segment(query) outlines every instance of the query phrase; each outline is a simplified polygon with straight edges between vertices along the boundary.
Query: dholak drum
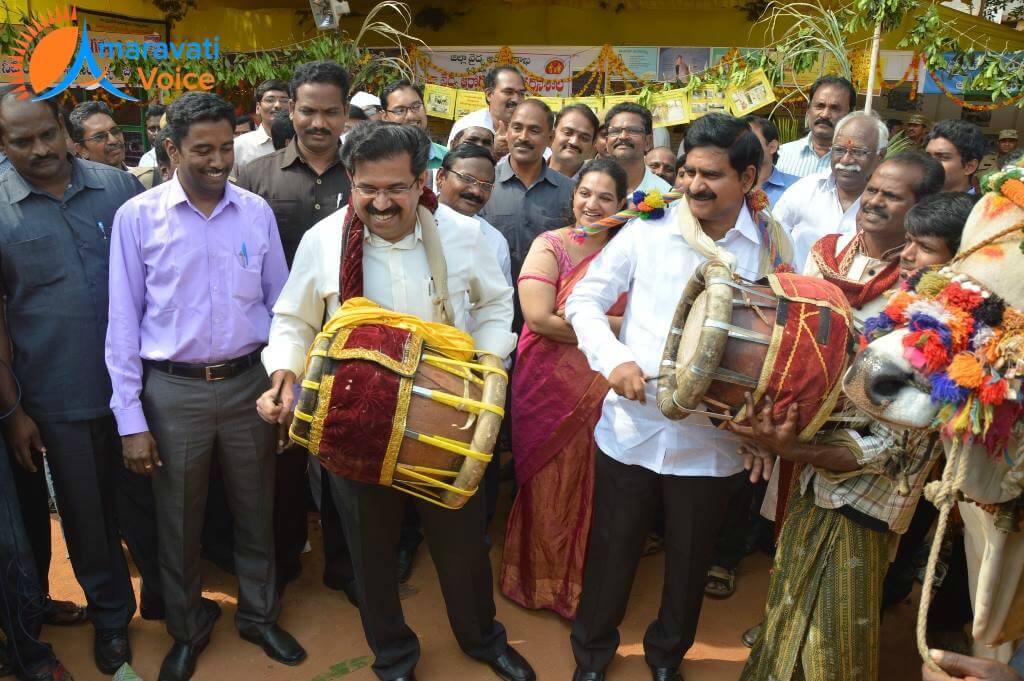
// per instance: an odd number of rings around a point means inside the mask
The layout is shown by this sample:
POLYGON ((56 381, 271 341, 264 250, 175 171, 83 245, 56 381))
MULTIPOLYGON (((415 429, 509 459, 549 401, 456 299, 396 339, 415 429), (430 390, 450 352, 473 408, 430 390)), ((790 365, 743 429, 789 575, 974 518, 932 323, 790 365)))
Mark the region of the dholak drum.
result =
MULTIPOLYGON (((492 452, 502 418, 507 377, 499 358, 484 354, 479 363, 467 361, 473 352, 453 353, 447 348, 435 347, 418 331, 383 323, 331 326, 331 322, 316 338, 308 354, 306 372, 290 432, 291 439, 307 448, 331 472, 349 479, 387 486, 452 510, 462 507, 477 489, 492 452)), ((463 333, 446 326, 449 331, 462 335, 472 348, 472 341, 463 333)), ((425 326, 435 326, 407 316, 425 326)))
POLYGON ((791 403, 798 404, 798 439, 808 441, 822 425, 835 406, 855 336, 849 305, 840 288, 822 279, 791 274, 773 274, 755 283, 735 277, 723 262, 712 260, 704 264, 691 278, 677 306, 662 358, 657 395, 660 410, 669 419, 681 419, 694 412, 719 419, 745 419, 745 393, 750 391, 756 405, 765 395, 773 398, 775 418, 783 419, 791 403), (701 405, 719 410, 714 412, 700 409, 701 405))

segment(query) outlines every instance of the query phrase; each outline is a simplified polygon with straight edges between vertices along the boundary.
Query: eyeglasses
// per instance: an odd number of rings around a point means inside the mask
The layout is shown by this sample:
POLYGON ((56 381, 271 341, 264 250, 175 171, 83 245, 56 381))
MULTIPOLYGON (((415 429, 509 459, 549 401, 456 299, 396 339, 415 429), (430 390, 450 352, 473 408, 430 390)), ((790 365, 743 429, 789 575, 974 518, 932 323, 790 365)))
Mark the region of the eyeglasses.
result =
POLYGON ((864 148, 840 146, 831 146, 831 154, 837 158, 843 158, 848 152, 854 159, 862 161, 868 159, 872 152, 870 149, 864 148))
POLYGON ((376 199, 378 195, 382 194, 391 200, 396 200, 401 198, 406 194, 418 186, 418 181, 410 185, 406 186, 397 186, 381 189, 360 185, 353 186, 354 190, 360 197, 376 199))
POLYGON ((417 112, 423 109, 423 105, 422 102, 415 102, 407 106, 399 106, 392 109, 386 109, 387 112, 397 117, 403 117, 410 111, 417 112))
POLYGON ((456 176, 471 187, 474 186, 478 186, 485 192, 489 192, 493 190, 494 186, 494 182, 485 182, 474 177, 474 176, 462 173, 452 170, 447 172, 456 176))
POLYGON ((381 111, 381 107, 374 105, 368 105, 360 108, 368 116, 372 116, 376 115, 381 111))
POLYGON ((607 128, 607 133, 608 137, 614 137, 625 136, 636 137, 644 135, 646 132, 644 128, 630 126, 628 127, 611 127, 607 128))
POLYGON ((116 140, 122 139, 124 134, 122 129, 119 127, 113 127, 106 131, 82 139, 82 143, 103 143, 107 140, 108 136, 116 140))
POLYGON ((265 104, 269 106, 273 106, 279 103, 282 105, 288 105, 292 100, 288 97, 264 96, 260 101, 265 104))

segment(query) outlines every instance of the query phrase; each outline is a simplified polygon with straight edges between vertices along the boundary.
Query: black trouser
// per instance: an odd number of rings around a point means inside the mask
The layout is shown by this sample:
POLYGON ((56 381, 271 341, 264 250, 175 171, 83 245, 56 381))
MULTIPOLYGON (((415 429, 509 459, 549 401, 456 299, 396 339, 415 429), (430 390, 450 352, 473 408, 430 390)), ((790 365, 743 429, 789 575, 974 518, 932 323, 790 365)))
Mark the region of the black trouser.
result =
POLYGON ((752 530, 752 516, 751 507, 756 485, 745 482, 738 486, 729 499, 720 531, 715 541, 712 564, 730 570, 736 570, 746 553, 747 540, 752 530))
POLYGON ((7 638, 6 649, 16 674, 24 675, 52 660, 54 656, 50 646, 40 641, 45 595, 36 578, 37 571, 23 523, 19 499, 3 440, 0 438, 0 626, 7 638))
MULTIPOLYGON (((114 473, 116 489, 114 494, 117 525, 140 575, 142 605, 157 608, 162 605, 162 589, 160 581, 155 507, 150 478, 133 473, 124 466, 121 459, 120 440, 116 438, 117 445, 116 456, 117 464, 114 473)), ((27 536, 34 556, 38 582, 44 594, 49 593, 48 574, 52 556, 51 543, 51 521, 42 455, 34 454, 37 473, 26 472, 12 457, 10 464, 16 485, 27 536)), ((66 513, 65 504, 58 498, 61 514, 66 513)))
POLYGON ((645 540, 652 526, 657 505, 661 500, 665 525, 665 565, 662 598, 658 616, 647 629, 644 640, 645 660, 651 666, 676 668, 693 643, 704 593, 705 580, 718 527, 714 519, 720 519, 731 494, 744 479, 745 473, 723 478, 662 475, 640 466, 622 464, 599 450, 596 457, 593 521, 579 608, 571 633, 571 644, 578 666, 585 671, 603 671, 612 661, 619 644, 618 627, 624 616, 635 574, 645 540))
POLYGON ((323 580, 326 585, 336 590, 354 581, 352 561, 340 515, 335 505, 332 490, 333 476, 321 467, 321 499, 320 510, 324 557, 324 571, 323 580))
POLYGON ((274 494, 274 532, 278 588, 297 578, 301 572, 301 556, 308 539, 308 454, 305 448, 293 446, 276 456, 276 480, 274 494))
POLYGON ((97 629, 118 629, 127 627, 136 609, 135 598, 121 542, 117 519, 117 498, 124 468, 120 441, 112 415, 91 420, 72 422, 37 422, 47 453, 71 564, 76 577, 86 596, 88 617, 97 629))
MULTIPOLYGON (((419 643, 415 633, 405 624, 396 581, 396 552, 408 496, 387 487, 351 481, 333 475, 328 476, 335 503, 340 509, 354 569, 360 601, 360 613, 366 639, 375 656, 373 668, 379 679, 387 680, 411 674, 419 658, 419 643)), ((484 498, 477 493, 460 510, 448 510, 418 499, 414 501, 438 575, 451 627, 462 650, 480 661, 491 661, 507 649, 506 629, 496 621, 491 568, 484 536, 484 498)))

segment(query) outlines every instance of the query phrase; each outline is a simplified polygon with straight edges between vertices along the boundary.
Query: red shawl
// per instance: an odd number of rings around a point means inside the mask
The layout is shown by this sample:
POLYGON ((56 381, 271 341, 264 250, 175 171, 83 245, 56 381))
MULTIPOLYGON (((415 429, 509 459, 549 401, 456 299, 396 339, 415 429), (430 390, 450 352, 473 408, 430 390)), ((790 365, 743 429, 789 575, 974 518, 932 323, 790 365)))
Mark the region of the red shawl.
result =
POLYGON ((853 259, 861 245, 862 239, 860 233, 837 255, 835 250, 840 234, 828 234, 814 243, 811 253, 824 279, 837 286, 841 289, 852 307, 859 309, 893 287, 897 283, 899 272, 899 258, 892 259, 884 269, 866 283, 852 281, 846 277, 853 259))

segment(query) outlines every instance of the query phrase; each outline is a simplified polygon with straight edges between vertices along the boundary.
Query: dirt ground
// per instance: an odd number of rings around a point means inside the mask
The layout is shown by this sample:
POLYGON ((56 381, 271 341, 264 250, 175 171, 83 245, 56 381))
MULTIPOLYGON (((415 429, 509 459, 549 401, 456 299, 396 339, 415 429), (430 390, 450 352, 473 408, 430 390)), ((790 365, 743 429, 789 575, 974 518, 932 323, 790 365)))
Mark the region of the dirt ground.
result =
MULTIPOLYGON (((234 577, 204 562, 205 595, 220 602, 223 611, 209 646, 200 659, 194 679, 201 681, 297 680, 306 681, 369 681, 375 677, 369 668, 372 658, 362 632, 357 610, 339 593, 323 587, 321 539, 315 517, 311 516, 310 537, 313 551, 303 556, 304 574, 286 590, 280 622, 306 647, 310 657, 294 669, 272 662, 257 647, 241 640, 233 627, 236 592, 234 577)), ((769 558, 757 553, 743 562, 735 595, 724 601, 705 599, 696 642, 681 667, 686 681, 736 681, 749 651, 739 640, 740 634, 761 617, 768 582, 769 558)), ((485 681, 496 678, 487 667, 461 654, 449 629, 434 568, 424 544, 419 551, 411 580, 402 590, 406 619, 421 639, 422 655, 416 673, 421 681, 485 681)), ((496 591, 498 617, 507 627, 510 642, 531 662, 541 681, 570 680, 575 666, 569 646, 569 625, 553 613, 529 611, 512 604, 496 591)), ((622 643, 608 675, 610 681, 641 681, 651 678, 643 659, 643 633, 657 612, 663 576, 663 555, 643 558, 633 589, 629 609, 620 629, 622 643)), ((887 613, 882 624, 881 681, 920 679, 920 665, 912 639, 917 605, 908 601, 887 613)), ((79 681, 105 679, 92 662, 92 627, 84 625, 71 628, 46 627, 42 638, 54 644, 60 658, 79 681)), ((130 629, 135 669, 145 681, 155 681, 160 663, 172 643, 161 622, 144 621, 136 615, 130 629)), ((85 602, 69 566, 59 528, 54 524, 53 597, 85 602)), ((492 557, 496 575, 500 564, 502 532, 494 531, 492 557)), ((493 527, 502 528, 509 503, 506 498, 493 527)))

